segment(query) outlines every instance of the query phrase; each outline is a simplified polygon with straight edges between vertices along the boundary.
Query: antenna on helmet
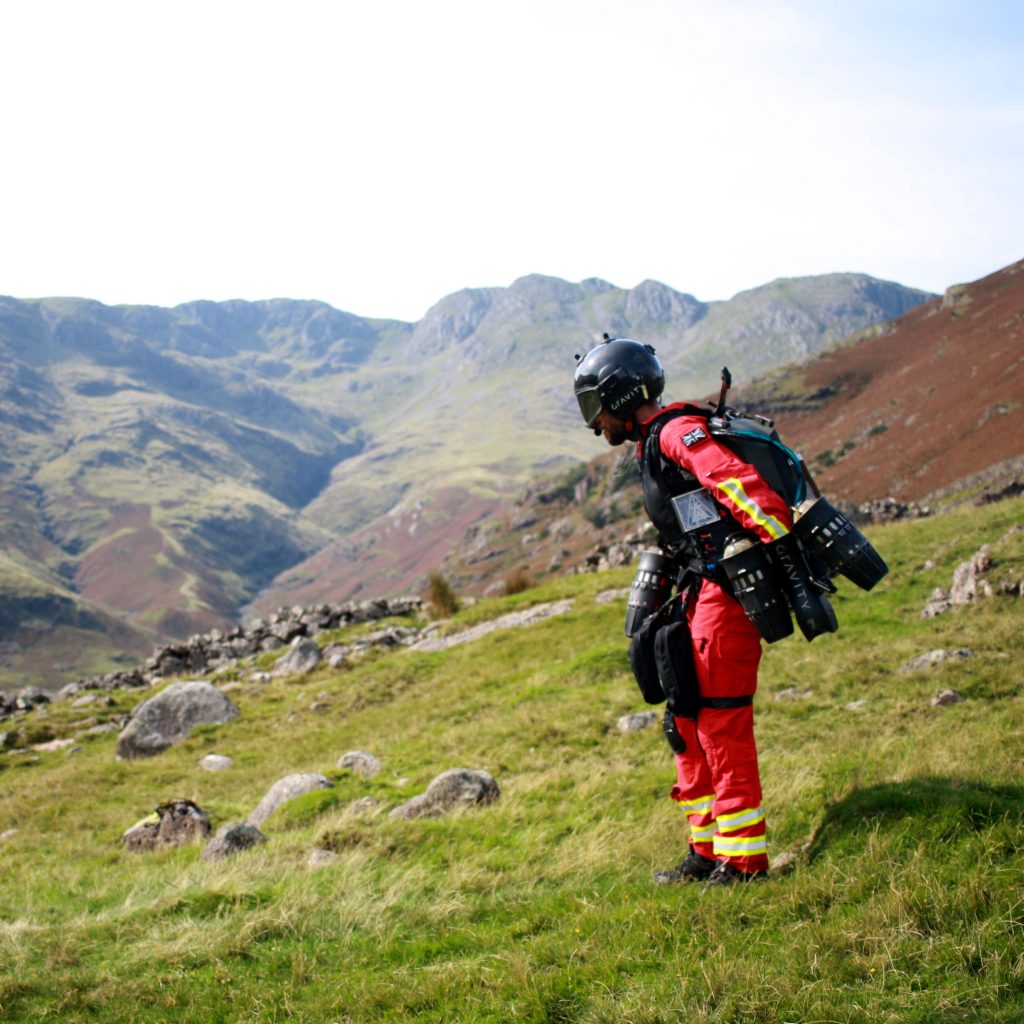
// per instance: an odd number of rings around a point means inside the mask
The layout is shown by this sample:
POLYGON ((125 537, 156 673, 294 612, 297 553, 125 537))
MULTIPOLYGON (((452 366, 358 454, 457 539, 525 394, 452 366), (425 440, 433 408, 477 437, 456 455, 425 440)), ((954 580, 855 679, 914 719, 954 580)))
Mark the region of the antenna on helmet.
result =
POLYGON ((721 417, 725 411, 725 405, 727 393, 731 386, 732 382, 732 375, 727 367, 723 367, 721 371, 721 388, 717 406, 715 412, 716 416, 721 417))

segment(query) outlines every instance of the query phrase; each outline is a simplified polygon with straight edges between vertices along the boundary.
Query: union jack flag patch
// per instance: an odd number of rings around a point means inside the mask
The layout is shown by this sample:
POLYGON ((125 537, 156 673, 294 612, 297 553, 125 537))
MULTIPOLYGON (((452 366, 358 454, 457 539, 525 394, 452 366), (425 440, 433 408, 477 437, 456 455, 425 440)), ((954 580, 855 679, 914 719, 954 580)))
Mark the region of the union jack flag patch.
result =
POLYGON ((689 448, 707 438, 707 435, 701 427, 697 427, 682 436, 682 440, 685 446, 689 448))

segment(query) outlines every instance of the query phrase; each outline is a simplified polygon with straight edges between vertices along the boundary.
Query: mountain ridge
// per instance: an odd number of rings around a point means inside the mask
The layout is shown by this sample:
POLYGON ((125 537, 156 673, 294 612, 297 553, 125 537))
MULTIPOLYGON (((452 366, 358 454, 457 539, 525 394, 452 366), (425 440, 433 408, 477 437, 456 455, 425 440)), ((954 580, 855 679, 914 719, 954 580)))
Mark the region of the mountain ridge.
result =
MULTIPOLYGON (((168 309, 149 306, 109 307, 89 299, 0 299, 0 421, 10 427, 0 440, 2 539, 9 555, 42 586, 71 591, 79 601, 121 619, 134 648, 231 622, 251 602, 286 602, 297 589, 312 599, 316 591, 340 598, 373 582, 397 591, 409 588, 465 529, 509 499, 539 468, 578 463, 577 414, 568 385, 572 354, 607 331, 650 335, 680 387, 702 380, 724 356, 735 364, 787 362, 794 349, 816 350, 854 325, 861 328, 928 297, 924 293, 857 275, 825 275, 818 293, 812 279, 775 283, 743 294, 742 309, 699 300, 653 281, 625 290, 594 277, 576 284, 534 273, 505 288, 469 289, 441 298, 418 323, 357 317, 313 300, 191 302, 168 309)), ((54 671, 36 637, 19 639, 17 628, 5 640, 21 647, 7 668, 42 680, 54 671)))

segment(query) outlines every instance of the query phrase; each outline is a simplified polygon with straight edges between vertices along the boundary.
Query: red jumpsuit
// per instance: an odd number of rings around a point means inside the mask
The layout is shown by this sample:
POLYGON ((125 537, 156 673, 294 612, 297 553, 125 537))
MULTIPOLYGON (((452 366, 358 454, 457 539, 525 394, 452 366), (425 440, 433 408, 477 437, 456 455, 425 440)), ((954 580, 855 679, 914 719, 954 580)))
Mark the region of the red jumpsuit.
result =
MULTIPOLYGON (((692 849, 704 857, 727 861, 744 873, 768 869, 765 821, 753 728, 753 706, 724 709, 702 708, 696 719, 675 717, 676 727, 687 748, 677 756, 677 782, 670 793, 690 820, 692 849)), ((663 424, 659 438, 662 453, 694 476, 743 528, 767 543, 784 535, 792 528, 792 514, 784 499, 768 486, 755 469, 713 438, 703 417, 684 414, 663 424)), ((702 697, 735 697, 755 694, 761 649, 760 635, 733 597, 711 580, 701 579, 686 605, 696 670, 702 697)), ((650 421, 641 424, 645 437, 650 421)))

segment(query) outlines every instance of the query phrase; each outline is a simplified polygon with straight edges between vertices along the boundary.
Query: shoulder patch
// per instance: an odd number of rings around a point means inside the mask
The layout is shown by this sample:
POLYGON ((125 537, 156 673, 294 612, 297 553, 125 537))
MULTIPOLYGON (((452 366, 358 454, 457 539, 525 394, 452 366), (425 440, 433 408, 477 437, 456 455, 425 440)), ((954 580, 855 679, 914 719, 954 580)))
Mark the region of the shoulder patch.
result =
POLYGON ((688 449, 707 439, 708 436, 704 429, 698 426, 689 431, 682 436, 683 443, 688 449))

